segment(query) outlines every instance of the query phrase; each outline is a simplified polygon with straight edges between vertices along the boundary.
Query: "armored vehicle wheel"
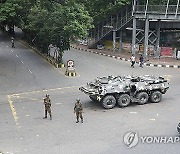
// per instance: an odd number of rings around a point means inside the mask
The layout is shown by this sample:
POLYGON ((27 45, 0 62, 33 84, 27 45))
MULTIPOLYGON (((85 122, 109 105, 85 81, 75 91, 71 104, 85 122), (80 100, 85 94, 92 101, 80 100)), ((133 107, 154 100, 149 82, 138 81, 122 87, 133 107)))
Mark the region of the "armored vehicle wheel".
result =
POLYGON ((159 91, 155 91, 151 93, 153 94, 150 95, 150 101, 154 103, 157 103, 161 101, 162 97, 162 93, 159 91))
POLYGON ((91 96, 88 97, 93 101, 96 102, 97 100, 91 96))
POLYGON ((121 107, 125 107, 129 105, 130 103, 130 96, 127 94, 121 94, 117 101, 119 106, 121 107))
POLYGON ((116 101, 115 97, 111 95, 109 95, 105 96, 102 100, 102 104, 105 109, 110 109, 114 107, 116 103, 116 101))
POLYGON ((138 104, 141 105, 145 104, 148 100, 149 97, 147 93, 145 92, 139 92, 136 96, 136 97, 138 100, 138 104))

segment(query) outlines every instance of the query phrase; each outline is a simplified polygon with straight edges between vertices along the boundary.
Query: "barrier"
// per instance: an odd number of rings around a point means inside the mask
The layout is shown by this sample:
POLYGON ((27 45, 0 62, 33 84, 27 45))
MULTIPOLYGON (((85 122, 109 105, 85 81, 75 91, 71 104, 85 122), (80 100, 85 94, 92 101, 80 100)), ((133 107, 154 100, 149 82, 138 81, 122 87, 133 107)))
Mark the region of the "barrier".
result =
POLYGON ((67 76, 73 77, 71 76, 76 76, 76 71, 74 67, 74 61, 72 60, 68 60, 67 62, 67 66, 65 74, 67 76))
POLYGON ((76 71, 74 70, 76 69, 72 69, 66 68, 65 75, 68 76, 73 77, 77 75, 76 71))

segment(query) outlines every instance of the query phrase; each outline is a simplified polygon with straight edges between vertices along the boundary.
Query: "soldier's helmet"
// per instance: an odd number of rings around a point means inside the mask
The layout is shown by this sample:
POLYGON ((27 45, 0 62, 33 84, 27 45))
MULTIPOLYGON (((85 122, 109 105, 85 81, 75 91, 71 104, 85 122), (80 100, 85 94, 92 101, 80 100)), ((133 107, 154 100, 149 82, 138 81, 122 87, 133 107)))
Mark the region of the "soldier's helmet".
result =
POLYGON ((77 102, 81 102, 80 101, 79 97, 78 99, 76 99, 77 102))
POLYGON ((48 93, 47 95, 46 93, 46 97, 49 97, 48 93))

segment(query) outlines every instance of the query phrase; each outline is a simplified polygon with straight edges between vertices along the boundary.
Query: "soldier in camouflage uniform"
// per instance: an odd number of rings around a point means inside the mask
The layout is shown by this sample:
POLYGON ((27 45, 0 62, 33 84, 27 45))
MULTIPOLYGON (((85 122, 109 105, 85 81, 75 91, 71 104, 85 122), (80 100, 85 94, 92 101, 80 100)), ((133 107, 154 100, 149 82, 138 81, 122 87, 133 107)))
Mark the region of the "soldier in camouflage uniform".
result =
POLYGON ((46 94, 46 97, 44 98, 45 112, 45 117, 43 119, 47 118, 47 111, 49 113, 50 119, 51 120, 52 120, 51 109, 51 101, 49 97, 50 96, 46 94))
POLYGON ((75 102, 74 113, 76 113, 76 117, 77 119, 76 123, 80 122, 79 121, 79 116, 81 119, 82 124, 83 122, 83 118, 82 114, 83 110, 82 103, 81 104, 80 99, 77 99, 76 104, 75 102))

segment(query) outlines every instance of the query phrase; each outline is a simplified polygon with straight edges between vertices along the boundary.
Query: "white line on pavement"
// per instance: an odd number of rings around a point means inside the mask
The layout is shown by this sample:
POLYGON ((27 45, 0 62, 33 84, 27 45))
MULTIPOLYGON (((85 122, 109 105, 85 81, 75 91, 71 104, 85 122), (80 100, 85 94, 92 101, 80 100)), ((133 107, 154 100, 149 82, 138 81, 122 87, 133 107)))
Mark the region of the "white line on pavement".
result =
POLYGON ((23 95, 35 93, 38 93, 46 91, 53 91, 66 89, 79 88, 81 86, 85 86, 83 85, 79 85, 77 86, 63 87, 51 89, 43 90, 38 90, 26 92, 21 93, 17 93, 11 94, 11 97, 19 97, 19 95, 23 95))
POLYGON ((129 112, 132 114, 137 114, 137 112, 129 112))
POLYGON ((100 65, 97 66, 104 68, 104 66, 100 65))
POLYGON ((29 71, 32 75, 32 71, 30 70, 29 71))
POLYGON ((157 119, 150 119, 148 120, 154 121, 157 119))

